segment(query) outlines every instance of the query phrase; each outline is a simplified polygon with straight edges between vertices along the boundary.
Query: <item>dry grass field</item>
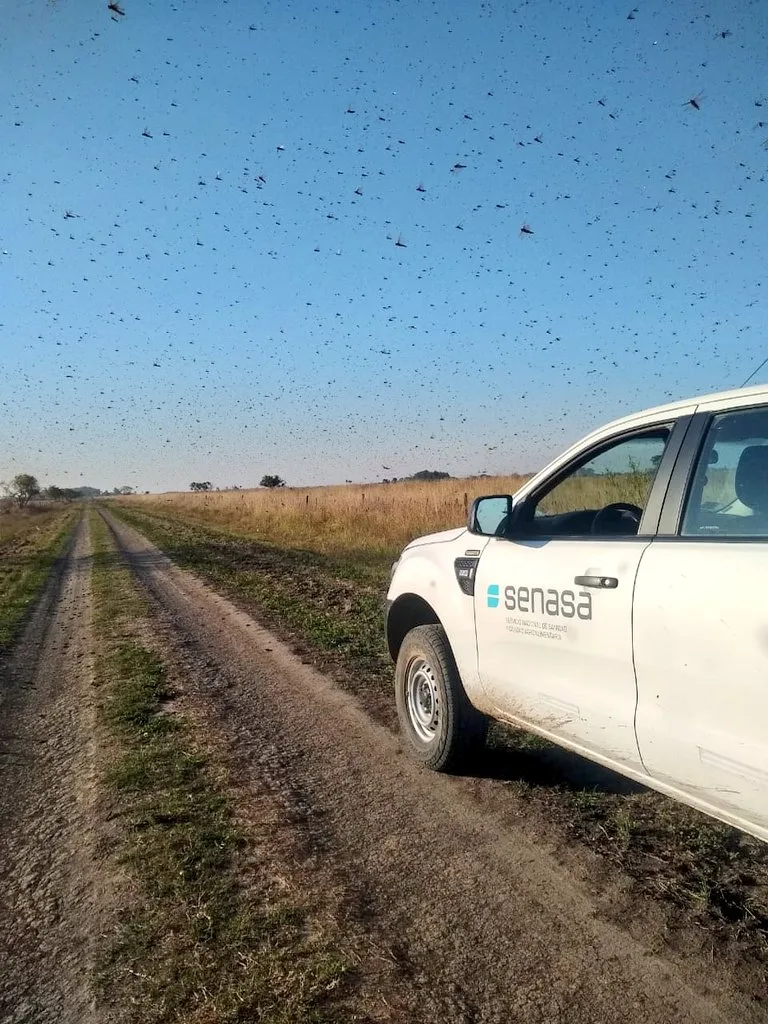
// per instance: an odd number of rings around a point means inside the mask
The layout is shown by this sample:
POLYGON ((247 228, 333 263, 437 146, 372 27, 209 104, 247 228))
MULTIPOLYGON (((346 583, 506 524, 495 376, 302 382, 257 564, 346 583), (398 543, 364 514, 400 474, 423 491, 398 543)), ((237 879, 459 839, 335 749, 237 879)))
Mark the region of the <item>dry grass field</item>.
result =
POLYGON ((119 504, 162 513, 204 525, 215 526, 256 539, 286 547, 336 554, 364 551, 372 555, 383 555, 398 551, 413 537, 465 524, 468 505, 480 494, 513 493, 528 479, 523 476, 453 479, 426 482, 408 481, 386 484, 332 486, 301 489, 297 488, 263 489, 198 493, 172 492, 156 495, 120 497, 119 504))
MULTIPOLYGON (((513 494, 529 477, 516 475, 363 485, 200 492, 171 492, 155 495, 136 495, 110 499, 120 504, 172 516, 191 523, 222 528, 242 536, 288 548, 296 548, 334 555, 362 552, 374 557, 391 555, 415 537, 463 525, 471 502, 480 494, 513 494)), ((643 507, 650 482, 649 475, 639 473, 576 477, 557 488, 542 502, 542 512, 549 514, 581 508, 598 508, 615 501, 630 501, 643 507)))

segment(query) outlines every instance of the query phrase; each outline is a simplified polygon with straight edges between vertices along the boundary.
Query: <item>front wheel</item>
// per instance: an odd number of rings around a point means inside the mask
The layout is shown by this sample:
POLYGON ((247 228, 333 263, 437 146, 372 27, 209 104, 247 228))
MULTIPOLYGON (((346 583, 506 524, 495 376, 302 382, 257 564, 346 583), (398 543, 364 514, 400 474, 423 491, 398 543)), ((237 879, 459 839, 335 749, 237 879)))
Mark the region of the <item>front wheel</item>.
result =
POLYGON ((395 697, 401 732, 410 752, 419 762, 436 771, 452 771, 465 763, 484 746, 488 720, 470 704, 465 692, 444 630, 439 624, 417 626, 407 634, 398 656, 395 675, 395 697))

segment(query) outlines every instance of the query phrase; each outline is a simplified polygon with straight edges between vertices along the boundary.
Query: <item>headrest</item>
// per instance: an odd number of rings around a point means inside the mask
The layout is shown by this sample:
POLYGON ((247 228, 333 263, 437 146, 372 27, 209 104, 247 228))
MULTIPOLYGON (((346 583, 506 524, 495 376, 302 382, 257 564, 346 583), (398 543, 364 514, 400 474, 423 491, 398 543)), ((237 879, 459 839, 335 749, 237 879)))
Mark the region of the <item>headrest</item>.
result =
POLYGON ((736 495, 742 503, 754 511, 768 514, 768 445, 752 445, 747 447, 742 451, 737 467, 735 477, 735 487, 736 495))

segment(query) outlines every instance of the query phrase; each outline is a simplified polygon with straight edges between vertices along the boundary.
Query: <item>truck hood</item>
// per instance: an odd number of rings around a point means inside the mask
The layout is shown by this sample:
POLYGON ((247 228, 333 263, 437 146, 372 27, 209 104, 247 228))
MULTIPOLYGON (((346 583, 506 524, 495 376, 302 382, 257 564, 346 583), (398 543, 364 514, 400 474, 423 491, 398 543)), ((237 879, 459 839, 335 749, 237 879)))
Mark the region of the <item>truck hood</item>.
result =
POLYGON ((410 550, 416 547, 441 543, 449 543, 455 541, 466 532, 466 526, 457 528, 419 537, 410 542, 404 550, 410 550))

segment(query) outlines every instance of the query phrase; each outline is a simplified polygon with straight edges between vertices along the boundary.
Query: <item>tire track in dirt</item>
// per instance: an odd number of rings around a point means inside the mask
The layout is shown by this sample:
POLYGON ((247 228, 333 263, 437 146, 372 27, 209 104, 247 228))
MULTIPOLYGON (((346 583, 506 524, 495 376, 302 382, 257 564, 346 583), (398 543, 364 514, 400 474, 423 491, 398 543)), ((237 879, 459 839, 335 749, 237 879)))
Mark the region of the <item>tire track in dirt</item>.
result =
POLYGON ((724 984, 724 975, 693 958, 684 968, 664 956, 660 939, 646 942, 598 914, 599 895, 543 848, 512 829, 474 798, 468 781, 425 774, 402 755, 397 738, 371 721, 352 698, 293 656, 287 647, 238 609, 173 564, 136 531, 107 515, 119 547, 153 602, 165 640, 191 694, 201 700, 227 744, 227 757, 236 776, 257 790, 266 786, 285 808, 286 819, 299 824, 304 838, 302 858, 294 870, 343 898, 350 922, 397 965, 402 991, 403 1020, 496 1024, 548 1022, 663 1024, 670 1022, 764 1022, 764 1006, 724 984))
POLYGON ((90 985, 93 941, 99 930, 102 883, 96 867, 93 824, 95 795, 94 764, 95 706, 91 690, 93 679, 91 631, 90 543, 85 516, 79 521, 66 551, 54 569, 39 604, 14 652, 0 662, 0 965, 0 1023, 5 1024, 91 1024, 97 1019, 90 985))

